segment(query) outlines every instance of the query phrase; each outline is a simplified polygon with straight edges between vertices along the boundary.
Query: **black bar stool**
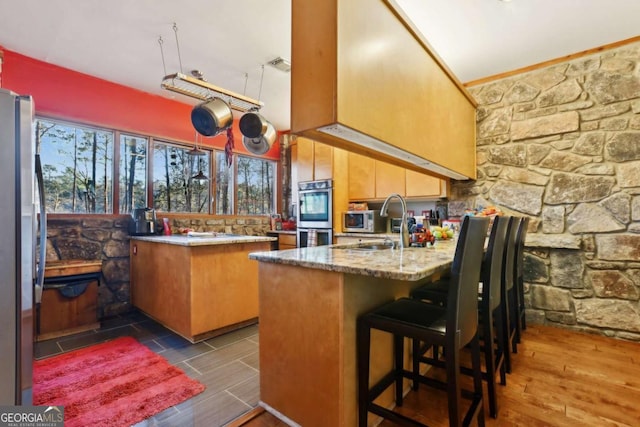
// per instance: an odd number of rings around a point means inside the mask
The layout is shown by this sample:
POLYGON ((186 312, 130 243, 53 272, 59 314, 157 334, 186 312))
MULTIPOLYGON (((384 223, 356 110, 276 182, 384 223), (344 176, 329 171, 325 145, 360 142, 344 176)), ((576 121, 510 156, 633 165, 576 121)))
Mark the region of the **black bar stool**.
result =
POLYGON ((517 317, 515 295, 514 291, 515 265, 515 261, 517 250, 517 234, 522 218, 513 216, 509 224, 507 235, 505 254, 503 265, 503 277, 501 291, 502 304, 501 305, 504 329, 505 361, 505 365, 507 373, 511 373, 512 368, 511 359, 511 351, 517 353, 516 332, 515 326, 517 317))
MULTIPOLYGON (((501 294, 502 272, 506 238, 510 217, 494 217, 494 219, 481 269, 480 279, 482 287, 478 302, 478 311, 480 322, 480 332, 483 345, 485 368, 482 374, 483 379, 487 382, 490 415, 495 419, 498 415, 498 401, 496 387, 496 373, 500 371, 500 383, 506 386, 506 370, 504 362, 504 323, 502 318, 501 303, 501 294)), ((446 305, 450 286, 449 280, 445 278, 418 288, 411 292, 411 298, 435 301, 441 305, 446 305)), ((439 359, 439 351, 435 348, 431 356, 424 356, 428 348, 414 344, 414 372, 418 372, 420 362, 443 367, 445 362, 439 359)), ((462 371, 467 374, 473 374, 469 367, 462 367, 462 371)))
POLYGON ((521 343, 521 331, 526 329, 525 302, 524 301, 524 281, 523 274, 524 252, 524 246, 530 218, 524 216, 518 229, 515 259, 515 266, 514 289, 516 293, 517 305, 517 317, 518 321, 516 325, 516 342, 521 343))
POLYGON ((484 244, 490 219, 483 217, 465 217, 462 224, 451 271, 450 284, 452 288, 447 308, 409 298, 401 298, 359 317, 357 324, 358 396, 359 409, 358 413, 359 427, 366 427, 368 411, 406 426, 421 426, 425 425, 373 402, 388 387, 395 383, 395 401, 397 406, 403 406, 402 386, 404 378, 414 380, 414 389, 418 382, 446 390, 448 399, 449 426, 469 425, 476 417, 479 426, 484 426, 484 419, 480 347, 478 333, 477 291, 483 254, 484 244), (446 382, 443 383, 403 368, 405 337, 432 345, 442 346, 446 353, 446 382), (373 386, 369 388, 370 346, 371 328, 393 333, 394 369, 373 386), (460 377, 460 350, 468 344, 471 348, 474 391, 461 390, 460 377), (463 396, 472 400, 469 410, 463 415, 461 400, 463 396))

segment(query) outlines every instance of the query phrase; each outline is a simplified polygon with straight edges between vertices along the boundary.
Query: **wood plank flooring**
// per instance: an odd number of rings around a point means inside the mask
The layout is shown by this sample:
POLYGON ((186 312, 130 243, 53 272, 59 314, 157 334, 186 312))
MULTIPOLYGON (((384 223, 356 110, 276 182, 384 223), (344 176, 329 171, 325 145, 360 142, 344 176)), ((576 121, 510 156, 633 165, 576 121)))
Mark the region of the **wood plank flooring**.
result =
MULTIPOLYGON (((518 353, 513 356, 513 371, 507 378, 507 387, 499 386, 499 419, 493 419, 486 415, 486 427, 501 426, 553 427, 580 426, 640 426, 640 343, 634 343, 547 326, 529 325, 518 348, 518 353)), ((448 426, 446 407, 446 396, 441 392, 421 387, 420 391, 408 393, 402 410, 405 414, 432 426, 448 426)), ((256 427, 283 427, 287 425, 270 414, 258 408, 250 419, 240 420, 233 426, 256 427)), ((384 421, 381 427, 393 427, 395 423, 384 421)))

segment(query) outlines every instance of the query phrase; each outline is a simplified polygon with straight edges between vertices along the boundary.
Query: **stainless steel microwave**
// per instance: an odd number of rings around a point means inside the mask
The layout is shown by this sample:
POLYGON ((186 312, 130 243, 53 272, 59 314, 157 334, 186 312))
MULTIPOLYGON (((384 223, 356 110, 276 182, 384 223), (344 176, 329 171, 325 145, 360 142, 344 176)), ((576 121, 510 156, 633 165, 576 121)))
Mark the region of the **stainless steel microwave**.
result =
POLYGON ((383 233, 386 232, 386 217, 380 217, 380 211, 376 210, 362 210, 360 211, 349 211, 343 212, 343 232, 379 233, 383 233))

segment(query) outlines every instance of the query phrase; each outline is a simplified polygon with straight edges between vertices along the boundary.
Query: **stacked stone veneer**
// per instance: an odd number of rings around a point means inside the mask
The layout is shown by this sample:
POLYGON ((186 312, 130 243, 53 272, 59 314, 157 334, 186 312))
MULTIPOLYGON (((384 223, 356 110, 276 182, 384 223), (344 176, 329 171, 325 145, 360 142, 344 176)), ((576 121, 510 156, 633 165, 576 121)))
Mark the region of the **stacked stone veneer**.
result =
MULTIPOLYGON (((127 312, 131 309, 129 271, 129 226, 130 216, 101 215, 89 216, 65 215, 51 215, 48 220, 47 260, 58 260, 80 259, 89 260, 102 260, 102 274, 98 303, 98 315, 100 319, 127 312)), ((175 215, 170 216, 173 231, 177 233, 178 227, 191 228, 197 231, 212 231, 237 234, 256 235, 264 235, 269 229, 269 217, 239 217, 183 216, 175 215)))
POLYGON ((477 181, 452 184, 450 215, 461 215, 467 207, 497 205, 507 212, 530 216, 531 220, 526 242, 525 267, 527 318, 533 322, 554 324, 634 340, 640 339, 640 41, 614 49, 469 88, 479 105, 477 112, 477 181))

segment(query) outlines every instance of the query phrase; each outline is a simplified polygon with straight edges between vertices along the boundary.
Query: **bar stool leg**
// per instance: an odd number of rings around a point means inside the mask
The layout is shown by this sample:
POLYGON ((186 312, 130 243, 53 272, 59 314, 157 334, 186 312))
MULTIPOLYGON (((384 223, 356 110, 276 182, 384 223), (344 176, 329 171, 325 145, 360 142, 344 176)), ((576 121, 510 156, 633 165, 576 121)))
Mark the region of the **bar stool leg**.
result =
POLYGON ((493 320, 491 313, 487 313, 482 324, 484 341, 484 350, 486 371, 487 379, 486 377, 489 401, 489 410, 490 414, 493 418, 497 418, 498 410, 498 405, 496 395, 495 367, 496 361, 496 356, 495 354, 493 320))
MULTIPOLYGON (((478 335, 476 335, 470 343, 472 356, 472 367, 474 374, 474 403, 477 398, 482 402, 483 391, 481 367, 480 348, 478 335)), ((484 408, 480 403, 478 410, 478 414, 477 419, 479 427, 485 427, 484 408)))
POLYGON ((370 338, 371 332, 369 327, 363 322, 357 321, 357 345, 358 375, 358 426, 361 427, 367 427, 368 418, 369 390, 369 378, 370 356, 370 338))
POLYGON ((501 358, 502 356, 502 362, 500 366, 500 385, 506 385, 506 357, 505 352, 504 329, 504 322, 502 312, 499 306, 498 309, 494 311, 494 322, 496 341, 496 351, 501 358))
POLYGON ((419 389, 419 383, 418 379, 420 371, 420 359, 421 355, 420 348, 420 339, 412 339, 412 368, 413 374, 412 387, 415 392, 419 389))
POLYGON ((454 350, 455 351, 449 351, 445 360, 447 380, 448 410, 450 427, 461 427, 461 410, 459 402, 461 401, 461 383, 460 378, 461 374, 459 369, 460 363, 460 357, 459 352, 454 350))
POLYGON ((404 357, 404 337, 401 335, 394 334, 394 342, 395 376, 395 395, 396 405, 401 408, 403 401, 403 376, 402 376, 404 357))

